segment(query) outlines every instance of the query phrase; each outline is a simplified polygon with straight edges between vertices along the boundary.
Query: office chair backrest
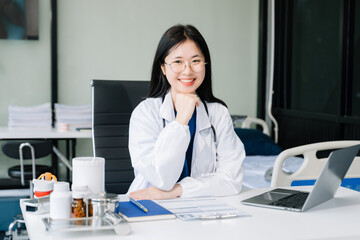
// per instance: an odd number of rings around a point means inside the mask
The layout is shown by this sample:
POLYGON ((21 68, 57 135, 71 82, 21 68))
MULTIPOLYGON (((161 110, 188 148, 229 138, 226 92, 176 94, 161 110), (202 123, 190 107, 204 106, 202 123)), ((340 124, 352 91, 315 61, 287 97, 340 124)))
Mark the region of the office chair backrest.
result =
POLYGON ((126 81, 104 80, 92 80, 93 116, 93 149, 95 157, 101 157, 105 158, 105 188, 107 192, 116 193, 126 193, 134 177, 134 173, 132 168, 128 146, 128 140, 129 122, 132 111, 147 95, 150 85, 150 81, 126 81))
MULTIPOLYGON (((313 185, 318 177, 328 158, 329 157, 317 157, 317 152, 327 150, 339 149, 355 145, 360 144, 360 141, 327 141, 329 142, 324 142, 309 144, 288 149, 282 152, 276 159, 274 165, 271 183, 271 187, 297 186, 304 185, 313 185), (304 155, 304 161, 298 170, 291 174, 285 173, 282 168, 284 162, 289 156, 304 155)), ((360 157, 356 156, 343 181, 342 186, 351 188, 352 189, 360 190, 360 157)))

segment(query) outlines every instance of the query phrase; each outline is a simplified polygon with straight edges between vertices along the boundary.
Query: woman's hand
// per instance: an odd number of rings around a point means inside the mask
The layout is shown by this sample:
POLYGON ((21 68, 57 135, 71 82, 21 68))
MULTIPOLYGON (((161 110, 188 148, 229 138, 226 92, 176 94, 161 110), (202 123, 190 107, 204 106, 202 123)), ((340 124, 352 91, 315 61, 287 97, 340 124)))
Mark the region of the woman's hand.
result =
POLYGON ((187 125, 191 118, 195 109, 195 106, 199 106, 200 105, 200 101, 199 97, 195 94, 188 94, 178 93, 176 96, 175 104, 175 108, 177 112, 176 121, 177 121, 183 125, 187 125))
POLYGON ((133 192, 130 193, 130 197, 131 197, 137 200, 144 199, 156 200, 165 199, 172 199, 181 196, 182 192, 182 187, 178 184, 176 184, 173 188, 172 190, 168 191, 161 190, 153 186, 145 189, 143 189, 133 192))

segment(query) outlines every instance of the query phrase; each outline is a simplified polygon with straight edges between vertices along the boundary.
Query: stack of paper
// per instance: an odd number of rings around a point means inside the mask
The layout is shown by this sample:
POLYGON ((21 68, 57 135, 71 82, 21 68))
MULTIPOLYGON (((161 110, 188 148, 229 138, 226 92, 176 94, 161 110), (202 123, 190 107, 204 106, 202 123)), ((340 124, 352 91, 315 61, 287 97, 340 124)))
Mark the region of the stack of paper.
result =
POLYGON ((56 127, 60 124, 69 124, 69 128, 70 130, 74 130, 77 128, 90 128, 92 124, 92 107, 90 103, 90 105, 86 105, 74 106, 55 103, 55 111, 56 127))
POLYGON ((11 128, 52 128, 52 114, 51 107, 50 103, 46 103, 40 105, 27 107, 21 106, 9 105, 8 110, 9 115, 8 122, 8 127, 11 128))

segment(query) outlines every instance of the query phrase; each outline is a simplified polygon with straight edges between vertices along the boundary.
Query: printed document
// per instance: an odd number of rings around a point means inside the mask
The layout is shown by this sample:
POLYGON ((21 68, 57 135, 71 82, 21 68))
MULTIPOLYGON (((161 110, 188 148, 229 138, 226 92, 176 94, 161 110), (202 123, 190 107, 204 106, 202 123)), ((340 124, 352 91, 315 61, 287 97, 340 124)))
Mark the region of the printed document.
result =
POLYGON ((173 213, 179 218, 183 220, 200 220, 223 219, 237 217, 241 217, 250 216, 249 214, 241 210, 235 208, 223 202, 212 197, 205 197, 201 198, 181 198, 165 200, 161 200, 155 201, 173 213))

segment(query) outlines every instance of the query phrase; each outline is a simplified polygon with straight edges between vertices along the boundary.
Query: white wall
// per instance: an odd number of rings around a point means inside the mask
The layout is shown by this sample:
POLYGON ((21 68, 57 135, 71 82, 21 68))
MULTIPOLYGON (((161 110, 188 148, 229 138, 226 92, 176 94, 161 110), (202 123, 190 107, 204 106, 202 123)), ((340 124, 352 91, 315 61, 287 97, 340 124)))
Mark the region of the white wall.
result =
MULTIPOLYGON (((58 0, 58 67, 59 103, 78 105, 91 103, 91 93, 90 80, 95 79, 149 80, 153 57, 159 40, 164 31, 175 24, 191 24, 198 28, 205 38, 209 46, 213 64, 213 87, 215 96, 227 102, 231 114, 256 116, 258 29, 258 20, 259 2, 252 0, 186 0, 181 1, 161 0, 58 0)), ((8 40, 0 40, 0 125, 7 125, 7 105, 12 104, 28 106, 51 101, 50 90, 50 63, 50 0, 39 0, 40 26, 40 41, 8 40)), ((77 147, 78 155, 82 156, 91 154, 91 140, 79 140, 77 147)))
POLYGON ((59 40, 59 102, 66 104, 86 104, 91 102, 90 79, 148 80, 150 76, 152 62, 157 45, 163 32, 176 23, 191 24, 197 27, 204 36, 208 43, 213 62, 213 84, 215 95, 227 103, 232 114, 239 114, 256 115, 257 60, 258 34, 258 1, 250 0, 185 0, 181 1, 155 0, 62 0, 58 2, 59 40))
MULTIPOLYGON (((91 102, 90 80, 95 78, 141 80, 149 79, 152 60, 158 41, 165 30, 176 23, 192 24, 198 28, 207 40, 213 60, 213 80, 215 95, 228 103, 231 114, 246 114, 252 116, 256 116, 257 58, 258 34, 258 1, 250 0, 185 0, 181 1, 151 0, 58 0, 59 87, 59 102, 66 104, 87 104, 91 102)), ((40 104, 50 100, 50 0, 40 0, 40 41, 12 40, 0 40, 0 125, 7 125, 7 108, 8 104, 29 105, 40 104)))

